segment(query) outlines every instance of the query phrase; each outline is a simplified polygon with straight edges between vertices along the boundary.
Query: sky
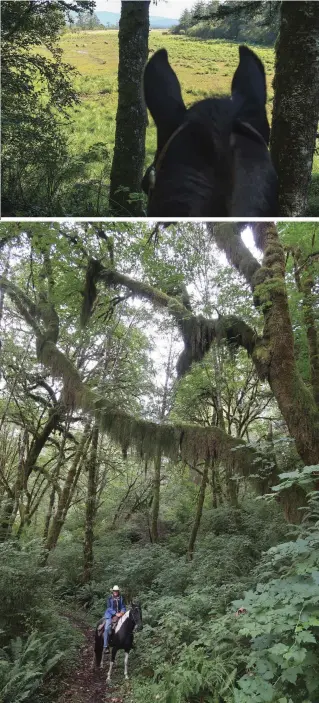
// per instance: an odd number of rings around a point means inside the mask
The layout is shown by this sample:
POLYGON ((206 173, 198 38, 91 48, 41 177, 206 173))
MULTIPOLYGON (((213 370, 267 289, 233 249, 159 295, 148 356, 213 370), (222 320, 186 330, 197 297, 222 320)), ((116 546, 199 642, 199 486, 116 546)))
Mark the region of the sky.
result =
MULTIPOLYGON (((153 2, 150 9, 151 15, 178 19, 185 8, 190 9, 194 4, 194 0, 167 0, 167 2, 160 0, 156 6, 153 2)), ((96 0, 96 10, 101 11, 107 11, 120 13, 121 9, 121 0, 96 0)))

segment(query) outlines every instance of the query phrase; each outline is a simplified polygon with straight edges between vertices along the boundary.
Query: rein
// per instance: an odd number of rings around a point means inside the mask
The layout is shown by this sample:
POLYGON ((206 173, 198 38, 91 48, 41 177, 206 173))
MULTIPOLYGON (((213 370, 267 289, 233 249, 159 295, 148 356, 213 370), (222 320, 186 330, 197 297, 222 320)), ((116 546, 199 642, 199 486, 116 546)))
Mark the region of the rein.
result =
MULTIPOLYGON (((163 161, 170 145, 175 138, 180 133, 187 127, 189 123, 187 122, 180 125, 172 134, 160 152, 156 162, 154 161, 149 171, 149 193, 155 188, 156 182, 156 177, 161 167, 163 161)), ((240 121, 235 121, 234 126, 241 127, 244 135, 256 137, 258 141, 262 143, 268 150, 268 146, 262 135, 253 127, 249 123, 240 121)), ((233 144, 231 139, 231 146, 235 145, 233 144)))
POLYGON ((260 132, 253 127, 249 123, 241 121, 239 121, 239 120, 235 122, 235 126, 243 127, 242 133, 247 134, 247 136, 249 136, 253 135, 253 137, 257 137, 257 141, 261 142, 268 150, 268 144, 260 133, 260 132))
POLYGON ((149 179, 150 185, 149 190, 153 190, 155 186, 156 180, 156 176, 161 166, 168 149, 174 139, 179 133, 183 131, 188 124, 189 123, 184 123, 178 127, 172 134, 162 149, 156 161, 152 165, 149 172, 149 179))

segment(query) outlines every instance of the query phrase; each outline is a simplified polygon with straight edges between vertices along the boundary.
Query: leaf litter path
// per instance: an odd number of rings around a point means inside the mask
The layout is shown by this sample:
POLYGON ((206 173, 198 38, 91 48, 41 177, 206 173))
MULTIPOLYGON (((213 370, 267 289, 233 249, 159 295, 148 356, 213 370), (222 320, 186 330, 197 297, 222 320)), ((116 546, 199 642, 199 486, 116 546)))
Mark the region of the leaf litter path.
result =
POLYGON ((85 640, 83 645, 79 651, 78 659, 75 665, 70 671, 69 675, 62 683, 62 691, 56 703, 133 703, 133 699, 131 691, 130 682, 124 682, 124 664, 121 656, 121 652, 117 655, 118 659, 112 673, 112 682, 109 686, 106 681, 109 660, 108 658, 103 669, 93 669, 92 665, 93 655, 93 648, 94 634, 93 629, 77 617, 66 612, 65 615, 75 628, 79 630, 84 636, 85 640))

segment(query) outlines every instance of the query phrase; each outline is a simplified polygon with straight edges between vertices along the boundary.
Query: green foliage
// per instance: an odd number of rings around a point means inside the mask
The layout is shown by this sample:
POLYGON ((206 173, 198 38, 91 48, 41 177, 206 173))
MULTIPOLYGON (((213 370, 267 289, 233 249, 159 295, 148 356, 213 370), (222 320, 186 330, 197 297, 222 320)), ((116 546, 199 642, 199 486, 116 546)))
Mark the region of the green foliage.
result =
MULTIPOLYGON (((188 303, 186 284, 192 283, 190 299, 194 310, 204 315, 235 310, 255 327, 252 305, 238 275, 235 280, 216 258, 204 226, 181 225, 163 230, 138 223, 83 224, 35 223, 25 232, 15 223, 3 224, 0 245, 2 269, 20 291, 16 298, 5 295, 2 312, 2 381, 0 451, 1 510, 3 519, 8 498, 18 495, 20 505, 12 506, 12 535, 6 531, 7 541, 0 544, 0 635, 2 683, 17 699, 42 682, 30 695, 33 703, 42 703, 49 683, 55 684, 63 662, 74 650, 74 630, 63 613, 73 605, 86 607, 92 627, 104 611, 106 598, 114 582, 118 581, 127 599, 138 596, 143 607, 144 630, 136 635, 137 647, 132 656, 134 703, 150 700, 196 703, 221 699, 227 703, 261 701, 304 703, 318 701, 317 645, 318 615, 318 519, 317 466, 303 468, 273 400, 268 407, 267 389, 257 383, 244 352, 230 356, 223 347, 205 357, 178 385, 172 372, 165 389, 172 416, 187 418, 193 413, 197 431, 206 422, 219 423, 220 395, 228 431, 237 447, 241 419, 253 411, 250 444, 263 448, 282 483, 256 501, 250 477, 231 475, 235 460, 216 462, 218 447, 213 445, 214 454, 193 561, 186 561, 187 545, 194 518, 202 463, 162 458, 159 542, 150 543, 150 523, 154 478, 153 461, 114 446, 108 434, 99 435, 96 504, 92 539, 94 554, 93 578, 87 584, 83 572, 83 548, 88 487, 88 464, 84 457, 65 515, 59 541, 45 565, 42 541, 53 485, 55 490, 51 524, 87 419, 84 410, 61 414, 59 424, 32 463, 27 485, 20 487, 18 470, 63 392, 62 383, 39 365, 29 324, 46 326, 78 373, 100 397, 138 418, 158 418, 168 354, 158 353, 157 339, 172 334, 172 324, 166 313, 154 315, 149 306, 132 299, 121 286, 106 288, 98 281, 92 317, 83 331, 79 320, 87 261, 93 258, 108 268, 153 284, 166 294, 188 303), (301 510, 302 526, 286 525, 281 504, 294 508, 297 489, 303 494, 310 490, 308 507, 301 510), (236 500, 229 506, 229 484, 241 485, 236 500), (25 300, 30 314, 23 320, 20 311, 25 300), (26 511, 33 506, 38 491, 41 497, 34 513, 26 511), (235 610, 244 604, 248 613, 235 616, 235 610), (25 541, 29 534, 41 537, 29 543, 25 541), (273 427, 268 431, 267 416, 272 418, 273 427)), ((304 363, 306 338, 301 299, 296 287, 289 253, 288 270, 291 315, 296 332, 299 367, 304 378, 309 382, 309 369, 304 363)), ((310 262, 316 277, 315 225, 283 225, 281 232, 286 248, 296 246, 301 231, 302 272, 310 262)), ((157 430, 147 434, 147 450, 152 457, 157 430)), ((197 452, 199 432, 189 433, 188 447, 197 452)))
MULTIPOLYGON (((249 652, 249 639, 240 632, 242 621, 234 615, 235 606, 230 606, 232 600, 243 596, 255 583, 254 571, 264 551, 285 537, 289 532, 276 505, 249 501, 242 508, 236 510, 223 505, 217 509, 205 508, 197 547, 192 564, 186 562, 184 553, 176 554, 176 539, 178 534, 183 543, 183 533, 187 538, 193 509, 191 492, 187 500, 178 491, 174 490, 170 495, 168 511, 168 498, 162 497, 168 516, 172 510, 177 520, 167 522, 165 541, 157 545, 147 544, 147 526, 136 544, 129 543, 135 522, 126 528, 104 534, 99 531, 95 544, 95 562, 94 579, 89 588, 76 589, 76 571, 80 564, 80 550, 72 539, 60 543, 51 558, 50 563, 57 573, 63 573, 62 581, 55 584, 59 589, 62 582, 65 594, 67 581, 75 586, 69 592, 70 597, 91 603, 90 616, 93 624, 102 614, 107 596, 113 582, 118 581, 127 599, 137 595, 142 602, 144 630, 136 635, 137 646, 134 658, 134 703, 139 703, 146 699, 178 703, 218 700, 219 694, 227 702, 233 701, 234 680, 245 673, 249 652), (77 567, 72 566, 72 555, 77 552, 77 567)), ((75 522, 71 530, 75 535, 75 522)))
POLYGON ((215 0, 206 0, 206 2, 195 2, 192 8, 183 12, 177 26, 173 27, 172 33, 180 34, 185 32, 189 35, 206 39, 210 38, 270 45, 274 44, 279 28, 280 3, 267 0, 250 3, 235 0, 221 4, 215 0))
MULTIPOLYGON (((244 607, 248 614, 243 617, 240 635, 250 638, 251 648, 247 660, 247 674, 240 678, 235 693, 235 703, 278 701, 293 699, 296 703, 317 700, 319 692, 319 678, 317 637, 319 624, 319 527, 318 522, 319 492, 312 492, 310 496, 309 511, 303 528, 297 540, 283 543, 273 547, 263 556, 256 570, 258 581, 256 589, 246 592, 244 600, 233 603, 237 607, 244 607)), ((298 484, 305 487, 309 481, 309 474, 319 467, 307 467, 299 473, 298 484)), ((289 485, 297 480, 296 472, 283 475, 282 490, 286 490, 289 485)))
POLYGON ((59 614, 57 602, 54 598, 53 577, 52 569, 40 565, 43 559, 43 551, 39 542, 35 540, 24 545, 10 541, 0 544, 0 559, 1 563, 0 582, 0 698, 3 703, 19 703, 25 701, 36 703, 50 674, 57 674, 62 665, 70 664, 79 641, 79 637, 67 620, 59 614))
POLYGON ((0 543, 0 561, 1 565, 0 590, 0 600, 1 604, 0 617, 0 645, 4 646, 10 639, 30 632, 31 622, 37 622, 42 616, 42 606, 49 599, 52 573, 48 567, 38 566, 44 554, 38 541, 33 541, 23 546, 9 541, 0 543))
POLYGON ((85 12, 87 13, 80 14, 75 25, 75 29, 88 30, 92 30, 101 29, 103 25, 101 23, 98 17, 95 13, 85 12))
MULTIPOLYGON (((318 494, 311 494, 312 505, 299 537, 277 544, 289 534, 274 505, 248 503, 245 510, 215 510, 205 515, 198 547, 194 560, 187 573, 182 559, 175 559, 174 567, 165 548, 161 573, 152 580, 151 588, 143 594, 144 630, 138 637, 138 677, 134 684, 134 701, 140 703, 147 695, 163 703, 181 703, 219 700, 218 696, 228 703, 280 702, 292 700, 296 703, 315 701, 318 697, 319 675, 317 668, 318 653, 316 639, 319 617, 318 608, 319 596, 318 589, 319 531, 314 519, 318 505, 318 494), (246 607, 247 613, 236 617, 235 612, 238 607, 246 607), (213 532, 208 531, 209 523, 213 532)), ((159 554, 158 547, 154 563, 158 563, 159 554)), ((303 474, 305 481, 309 474, 306 470, 303 474)), ((291 534, 298 533, 290 528, 291 534)))
POLYGON ((22 701, 35 701, 34 695, 48 675, 55 669, 57 665, 63 658, 63 652, 57 650, 57 642, 54 635, 38 636, 33 632, 24 642, 20 637, 12 641, 9 647, 0 652, 0 694, 1 700, 5 703, 22 703, 22 701))
POLYGON ((70 155, 65 128, 61 125, 67 123, 66 116, 68 109, 77 102, 77 96, 72 84, 74 71, 71 65, 62 61, 62 52, 58 45, 59 36, 65 24, 65 16, 71 11, 79 13, 94 6, 91 0, 77 0, 71 4, 60 0, 53 2, 26 2, 19 0, 15 2, 1 2, 2 38, 2 194, 3 215, 46 215, 63 213, 59 200, 65 184, 84 175, 85 156, 90 158, 90 151, 82 158, 70 155))

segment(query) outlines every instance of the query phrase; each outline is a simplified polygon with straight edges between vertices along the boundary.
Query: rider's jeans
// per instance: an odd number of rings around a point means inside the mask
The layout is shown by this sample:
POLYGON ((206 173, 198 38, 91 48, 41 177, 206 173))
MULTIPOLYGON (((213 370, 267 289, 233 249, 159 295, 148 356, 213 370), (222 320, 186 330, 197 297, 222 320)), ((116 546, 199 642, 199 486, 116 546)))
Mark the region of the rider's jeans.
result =
POLYGON ((111 629, 111 619, 106 619, 104 633, 104 647, 107 647, 108 643, 108 639, 111 629))

